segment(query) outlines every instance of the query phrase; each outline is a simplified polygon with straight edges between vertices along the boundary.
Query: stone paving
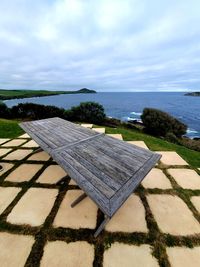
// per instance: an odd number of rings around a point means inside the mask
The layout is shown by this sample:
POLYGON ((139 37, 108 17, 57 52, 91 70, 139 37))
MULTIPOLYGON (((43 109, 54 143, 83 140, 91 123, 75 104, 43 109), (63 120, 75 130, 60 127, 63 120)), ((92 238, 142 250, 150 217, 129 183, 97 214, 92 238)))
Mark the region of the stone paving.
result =
MULTIPOLYGON (((40 267, 97 267, 156 267, 160 266, 173 267, 200 267, 200 177, 197 170, 190 167, 186 161, 175 152, 171 151, 161 151, 162 158, 159 164, 149 172, 135 194, 131 195, 106 226, 104 230, 96 240, 93 235, 96 228, 103 219, 103 215, 94 202, 87 197, 73 209, 70 205, 82 192, 76 183, 44 152, 33 153, 37 146, 26 133, 17 138, 12 140, 6 139, 0 139, 0 159, 3 169, 0 173, 0 266, 5 267, 40 267)), ((128 141, 133 144, 148 149, 144 141, 128 141)), ((121 134, 109 135, 122 140, 121 134)), ((98 128, 101 133, 105 132, 105 128, 98 128)), ((93 125, 84 125, 90 129, 93 125)))

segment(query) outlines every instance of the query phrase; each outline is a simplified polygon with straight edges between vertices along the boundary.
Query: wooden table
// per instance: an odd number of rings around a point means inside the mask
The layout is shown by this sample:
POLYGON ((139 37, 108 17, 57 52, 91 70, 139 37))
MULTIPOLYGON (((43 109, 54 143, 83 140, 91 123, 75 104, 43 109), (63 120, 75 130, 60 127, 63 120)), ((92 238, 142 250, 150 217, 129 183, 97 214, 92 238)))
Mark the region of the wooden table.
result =
POLYGON ((101 232, 105 225, 126 200, 134 191, 148 173, 160 158, 160 155, 150 151, 111 137, 96 132, 92 130, 59 118, 52 118, 48 119, 20 123, 20 125, 40 146, 44 151, 48 152, 57 163, 62 167, 84 192, 80 197, 71 204, 72 208, 88 195, 97 205, 104 214, 105 218, 95 233, 95 237, 101 232))

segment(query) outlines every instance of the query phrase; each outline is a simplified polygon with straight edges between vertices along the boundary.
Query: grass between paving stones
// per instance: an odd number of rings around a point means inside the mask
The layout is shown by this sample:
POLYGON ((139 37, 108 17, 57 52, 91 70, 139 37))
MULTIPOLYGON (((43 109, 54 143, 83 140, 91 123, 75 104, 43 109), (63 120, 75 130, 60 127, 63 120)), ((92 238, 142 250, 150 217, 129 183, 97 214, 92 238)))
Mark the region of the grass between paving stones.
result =
MULTIPOLYGON (((110 248, 113 242, 118 242, 133 245, 149 244, 152 248, 152 253, 157 259, 160 266, 169 267, 170 265, 166 252, 166 246, 184 246, 191 247, 200 245, 200 235, 186 236, 174 236, 169 234, 165 234, 161 232, 157 224, 149 206, 146 197, 149 194, 170 194, 179 196, 186 204, 193 214, 196 219, 200 222, 200 216, 190 200, 190 197, 196 195, 200 196, 200 190, 189 190, 181 188, 167 171, 166 166, 159 164, 156 168, 162 169, 162 170, 170 181, 172 185, 172 189, 147 189, 140 185, 135 193, 140 197, 145 209, 145 218, 149 232, 147 233, 136 232, 132 233, 127 233, 117 232, 113 233, 104 231, 95 239, 93 236, 95 230, 87 229, 78 229, 80 230, 58 227, 60 228, 54 228, 52 224, 62 201, 67 191, 74 189, 78 189, 78 187, 74 185, 69 185, 70 178, 68 177, 64 179, 63 183, 57 184, 41 184, 36 182, 41 173, 49 166, 56 163, 50 159, 47 161, 26 161, 31 156, 29 155, 22 160, 18 161, 0 160, 3 162, 14 163, 14 167, 5 173, 0 178, 0 186, 8 187, 9 186, 21 187, 22 189, 12 202, 0 216, 0 232, 6 231, 10 233, 29 235, 33 235, 36 239, 25 265, 27 267, 39 267, 40 261, 43 255, 44 247, 47 241, 61 240, 68 243, 77 241, 84 240, 93 245, 94 245, 95 256, 93 266, 98 267, 103 267, 103 255, 105 250, 110 248), (43 225, 39 227, 32 227, 28 225, 14 225, 6 222, 6 218, 21 198, 27 191, 30 187, 49 188, 57 188, 59 192, 50 213, 47 217, 43 225), (24 163, 33 164, 43 164, 43 166, 33 177, 30 181, 20 183, 5 181, 5 178, 20 165, 24 163)), ((98 209, 97 221, 97 225, 99 225, 103 218, 103 213, 98 209)), ((28 149, 19 147, 12 148, 15 149, 28 149)), ((174 168, 178 166, 173 166, 174 168)))

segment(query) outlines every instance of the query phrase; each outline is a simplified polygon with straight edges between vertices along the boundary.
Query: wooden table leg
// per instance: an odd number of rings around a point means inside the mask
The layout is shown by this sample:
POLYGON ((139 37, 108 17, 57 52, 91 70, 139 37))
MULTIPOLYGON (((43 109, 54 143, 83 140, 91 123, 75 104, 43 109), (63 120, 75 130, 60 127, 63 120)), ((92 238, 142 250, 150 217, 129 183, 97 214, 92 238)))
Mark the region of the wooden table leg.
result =
POLYGON ((72 201, 71 207, 73 208, 75 206, 85 198, 88 196, 84 193, 82 194, 73 202, 72 201))
POLYGON ((110 218, 109 217, 105 215, 104 219, 94 234, 95 239, 101 232, 104 228, 107 223, 109 222, 110 218))

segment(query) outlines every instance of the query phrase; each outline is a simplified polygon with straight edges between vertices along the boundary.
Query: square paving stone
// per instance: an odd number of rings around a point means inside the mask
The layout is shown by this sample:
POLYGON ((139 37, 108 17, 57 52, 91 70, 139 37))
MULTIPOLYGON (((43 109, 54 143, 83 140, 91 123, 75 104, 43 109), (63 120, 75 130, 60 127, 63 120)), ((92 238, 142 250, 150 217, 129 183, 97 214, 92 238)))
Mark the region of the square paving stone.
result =
POLYGON ((171 151, 158 151, 156 152, 162 155, 162 156, 160 160, 161 162, 162 163, 166 165, 188 165, 188 163, 181 157, 175 152, 171 151))
POLYGON ((13 140, 12 140, 2 145, 2 147, 14 147, 19 146, 25 142, 27 141, 23 139, 15 139, 13 140))
POLYGON ((0 138, 0 145, 8 141, 9 140, 11 139, 5 138, 0 138))
POLYGON ((14 151, 9 154, 5 157, 3 158, 6 160, 21 160, 23 159, 31 153, 32 153, 33 150, 29 149, 30 150, 22 149, 18 149, 14 151))
POLYGON ((6 154, 12 150, 11 148, 1 148, 0 151, 0 157, 1 157, 6 154))
POLYGON ((182 188, 187 189, 200 189, 200 177, 195 171, 188 169, 169 169, 167 170, 169 173, 182 188))
POLYGON ((77 185, 77 184, 72 178, 69 183, 69 185, 77 185))
POLYGON ((148 232, 148 231, 145 219, 145 211, 142 203, 139 197, 135 195, 131 195, 128 199, 123 205, 117 212, 105 227, 106 230, 112 232, 118 231, 123 232, 148 232))
POLYGON ((167 247, 166 250, 169 260, 171 267, 199 267, 200 265, 200 247, 189 248, 185 247, 167 247))
POLYGON ((165 175, 162 170, 154 168, 148 173, 148 174, 142 182, 142 185, 146 188, 147 188, 154 189, 152 188, 167 189, 172 188, 171 184, 169 180, 165 175))
POLYGON ((97 211, 98 209, 94 202, 88 197, 86 198, 73 208, 71 208, 71 203, 84 192, 80 191, 82 190, 69 190, 66 194, 62 202, 54 221, 53 225, 56 227, 61 227, 77 229, 82 228, 88 228, 93 229, 96 227, 97 211))
POLYGON ((20 136, 18 137, 20 138, 32 138, 26 133, 24 134, 20 136))
POLYGON ((137 245, 131 245, 115 242, 117 243, 112 244, 110 248, 106 250, 105 251, 103 257, 103 267, 159 267, 159 265, 156 259, 152 255, 150 246, 145 244, 146 245, 135 246, 137 245))
POLYGON ((192 198, 191 196, 191 201, 195 207, 198 211, 200 214, 200 196, 193 196, 192 198))
POLYGON ((80 241, 68 243, 61 241, 50 241, 52 242, 47 242, 46 246, 44 248, 44 253, 42 258, 41 261, 40 267, 91 267, 93 266, 94 254, 94 247, 88 243, 84 241, 80 241))
POLYGON ((35 153, 31 156, 27 159, 29 160, 40 161, 45 161, 49 160, 50 156, 49 154, 43 151, 41 152, 35 153))
POLYGON ((183 201, 183 200, 176 196, 168 195, 163 195, 165 194, 159 195, 147 195, 148 202, 157 223, 162 232, 167 233, 174 235, 191 235, 200 233, 200 225, 193 215, 191 211, 183 201))
POLYGON ((127 143, 135 145, 145 149, 149 149, 148 148, 144 141, 127 141, 127 143))
POLYGON ((30 188, 25 194, 19 201, 8 216, 7 221, 13 224, 20 224, 18 225, 27 224, 33 226, 39 226, 43 224, 46 218, 50 212, 54 204, 58 191, 57 189, 30 188))
POLYGON ((93 126, 93 124, 82 124, 80 125, 86 128, 92 128, 93 126))
POLYGON ((31 180, 36 173, 41 169, 43 165, 41 164, 22 164, 9 174, 5 180, 7 181, 16 182, 22 182, 31 180))
POLYGON ((99 133, 105 133, 105 128, 93 128, 91 129, 99 133))
POLYGON ((108 136, 121 140, 123 140, 123 138, 121 134, 107 134, 108 136))
POLYGON ((19 192, 20 192, 21 188, 13 187, 0 187, 0 214, 5 210, 14 199, 19 192))
POLYGON ((34 242, 34 238, 32 236, 26 235, 20 235, 1 232, 0 235, 0 266, 3 267, 23 267, 30 253, 32 246, 34 242))
POLYGON ((0 171, 0 177, 2 175, 9 170, 15 165, 10 163, 5 163, 1 162, 0 164, 3 168, 4 169, 0 171))
POLYGON ((58 165, 49 165, 51 166, 47 167, 39 177, 37 180, 38 183, 47 183, 54 184, 56 183, 65 176, 68 174, 58 165))
POLYGON ((22 147, 32 148, 33 147, 39 147, 39 145, 33 140, 28 141, 30 142, 25 143, 22 147))

